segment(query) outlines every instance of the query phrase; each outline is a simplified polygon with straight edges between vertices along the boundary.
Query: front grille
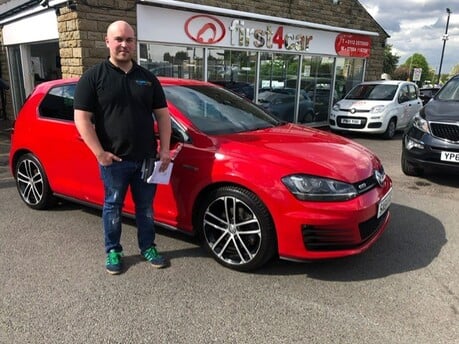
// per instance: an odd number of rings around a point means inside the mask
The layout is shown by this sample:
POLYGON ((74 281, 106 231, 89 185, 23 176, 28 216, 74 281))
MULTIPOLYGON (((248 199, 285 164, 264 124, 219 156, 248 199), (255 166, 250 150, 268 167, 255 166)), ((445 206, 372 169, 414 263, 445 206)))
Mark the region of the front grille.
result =
POLYGON ((364 222, 359 224, 359 232, 358 234, 349 229, 343 229, 319 228, 308 225, 303 225, 302 229, 303 241, 306 248, 310 251, 329 251, 353 249, 359 247, 374 236, 380 229, 388 215, 388 211, 378 219, 376 216, 364 222))
POLYGON ((359 195, 364 193, 378 186, 383 184, 386 177, 385 172, 383 167, 381 166, 378 170, 374 170, 373 174, 369 177, 365 179, 353 184, 354 187, 359 195))
MULTIPOLYGON (((352 185, 356 188, 356 189, 359 195, 360 194, 365 193, 377 185, 378 185, 375 174, 373 174, 373 175, 366 179, 352 185)), ((383 169, 381 173, 384 173, 383 169)))
POLYGON ((364 222, 359 224, 359 226, 360 236, 363 241, 365 241, 372 237, 379 229, 388 214, 387 210, 383 217, 382 215, 380 218, 374 217, 364 222))
POLYGON ((351 109, 339 109, 344 112, 349 112, 353 114, 354 113, 369 113, 370 111, 371 110, 359 109, 349 108, 351 109))
POLYGON ((302 229, 303 239, 304 244, 307 249, 311 251, 322 251, 343 250, 353 248, 357 245, 355 243, 357 239, 351 230, 335 229, 331 229, 317 228, 313 226, 304 225, 302 229))
POLYGON ((444 139, 455 142, 459 142, 459 124, 430 122, 430 125, 433 136, 437 137, 438 138, 444 139))

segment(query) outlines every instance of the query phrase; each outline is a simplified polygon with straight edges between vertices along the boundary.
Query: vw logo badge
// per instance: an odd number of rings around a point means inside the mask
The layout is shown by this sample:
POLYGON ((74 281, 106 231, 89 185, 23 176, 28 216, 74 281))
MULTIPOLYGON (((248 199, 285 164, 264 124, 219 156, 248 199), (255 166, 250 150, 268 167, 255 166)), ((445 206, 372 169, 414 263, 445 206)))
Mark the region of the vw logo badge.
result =
POLYGON ((384 171, 381 172, 377 170, 374 171, 375 178, 379 185, 382 187, 384 183, 385 178, 385 174, 384 171))

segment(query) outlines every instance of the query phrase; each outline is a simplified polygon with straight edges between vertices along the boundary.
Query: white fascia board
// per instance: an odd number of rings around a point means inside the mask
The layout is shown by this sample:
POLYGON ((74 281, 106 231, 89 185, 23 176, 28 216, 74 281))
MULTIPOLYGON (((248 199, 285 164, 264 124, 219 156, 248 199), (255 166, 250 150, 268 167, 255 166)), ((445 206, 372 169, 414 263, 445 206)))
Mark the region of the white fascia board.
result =
POLYGON ((3 44, 6 46, 10 45, 44 41, 59 39, 56 14, 54 10, 47 10, 49 11, 42 12, 19 19, 3 26, 3 44))
POLYGON ((336 27, 328 25, 319 24, 296 20, 271 16, 254 13, 248 13, 240 11, 191 3, 173 0, 139 0, 138 3, 147 5, 147 4, 184 9, 207 12, 241 18, 245 18, 253 20, 257 20, 269 22, 280 23, 301 27, 305 27, 320 30, 344 33, 348 33, 372 36, 379 36, 379 33, 370 31, 350 29, 346 28, 336 27))

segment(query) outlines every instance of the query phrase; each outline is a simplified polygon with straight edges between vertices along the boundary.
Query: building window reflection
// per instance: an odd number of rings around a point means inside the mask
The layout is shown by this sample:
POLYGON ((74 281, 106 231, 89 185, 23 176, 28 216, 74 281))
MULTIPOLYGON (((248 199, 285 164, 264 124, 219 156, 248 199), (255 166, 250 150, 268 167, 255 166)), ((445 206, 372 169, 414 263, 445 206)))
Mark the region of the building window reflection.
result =
POLYGON ((157 76, 163 76, 202 80, 213 82, 231 90, 255 102, 280 119, 285 121, 309 124, 327 123, 329 112, 334 103, 340 99, 355 85, 363 80, 365 69, 365 60, 357 58, 348 58, 321 56, 312 56, 297 54, 213 48, 205 48, 198 46, 178 46, 141 42, 139 49, 139 63, 157 76))

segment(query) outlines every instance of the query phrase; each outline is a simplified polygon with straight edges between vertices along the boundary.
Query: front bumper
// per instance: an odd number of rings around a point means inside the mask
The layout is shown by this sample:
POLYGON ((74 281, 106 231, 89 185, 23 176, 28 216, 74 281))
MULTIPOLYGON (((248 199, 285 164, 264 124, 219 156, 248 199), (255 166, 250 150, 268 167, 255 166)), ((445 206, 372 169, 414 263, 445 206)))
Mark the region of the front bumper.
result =
POLYGON ((375 118, 360 115, 357 113, 354 115, 349 115, 348 113, 336 112, 332 111, 330 117, 329 121, 329 125, 332 129, 336 130, 347 131, 364 132, 371 133, 384 133, 388 124, 384 122, 384 116, 375 116, 375 118))
POLYGON ((374 244, 386 229, 390 219, 390 213, 388 209, 378 218, 378 207, 381 200, 391 190, 392 182, 387 175, 384 187, 376 187, 354 199, 344 202, 317 203, 305 202, 302 209, 290 210, 281 217, 281 224, 276 223, 278 239, 279 256, 284 259, 295 260, 311 260, 335 258, 355 255, 365 251, 374 244))
POLYGON ((450 152, 459 153, 459 143, 452 142, 435 137, 413 126, 403 135, 403 144, 402 148, 404 158, 411 164, 416 167, 423 169, 431 169, 455 172, 459 172, 459 162, 447 161, 441 161, 441 152, 450 152))

